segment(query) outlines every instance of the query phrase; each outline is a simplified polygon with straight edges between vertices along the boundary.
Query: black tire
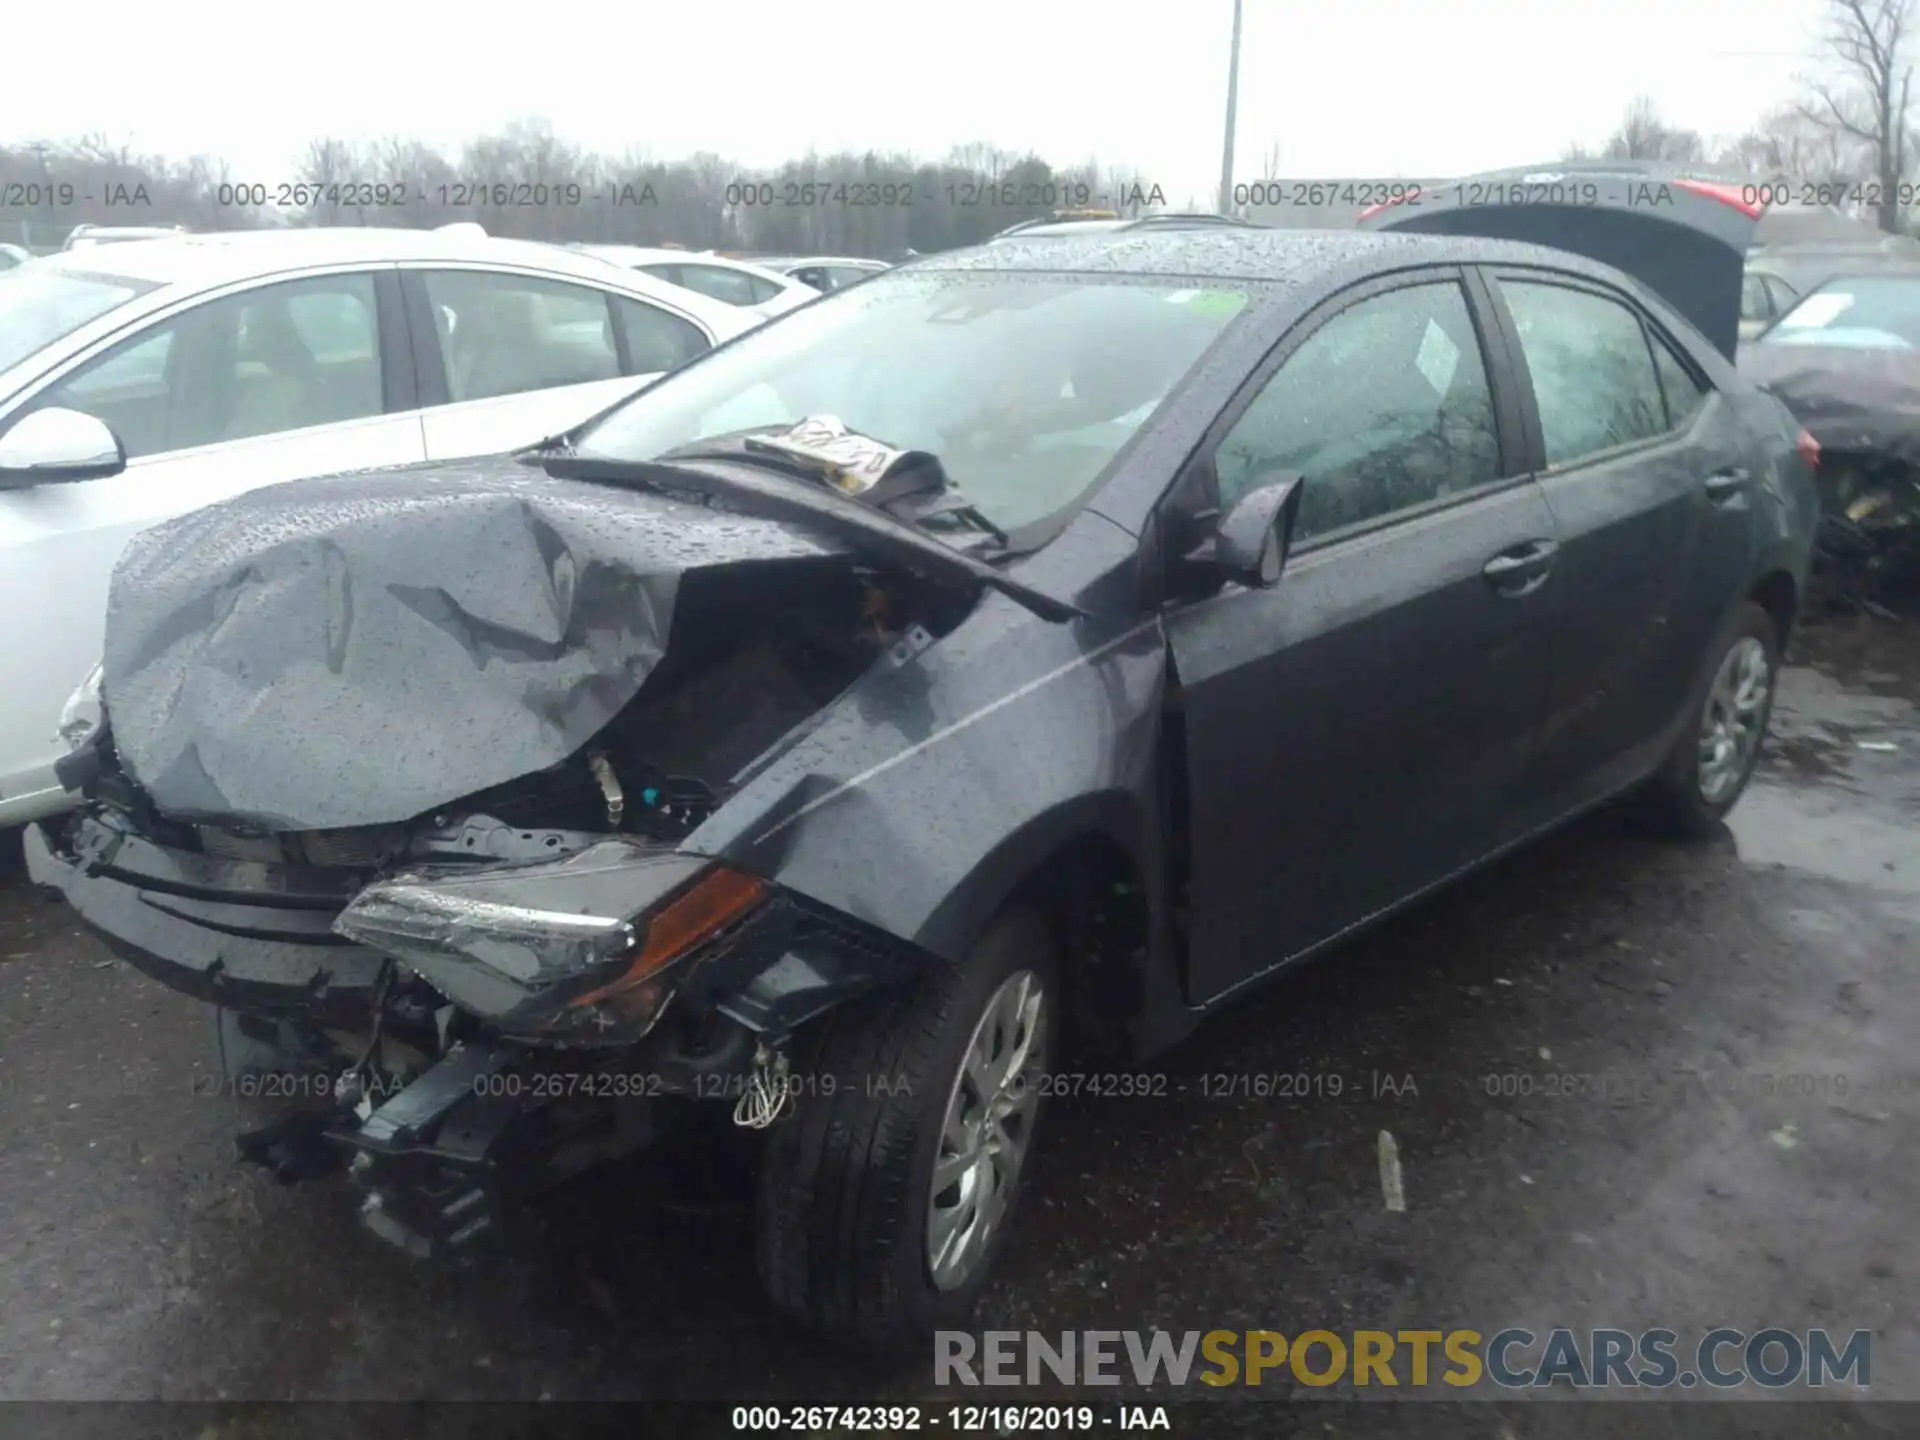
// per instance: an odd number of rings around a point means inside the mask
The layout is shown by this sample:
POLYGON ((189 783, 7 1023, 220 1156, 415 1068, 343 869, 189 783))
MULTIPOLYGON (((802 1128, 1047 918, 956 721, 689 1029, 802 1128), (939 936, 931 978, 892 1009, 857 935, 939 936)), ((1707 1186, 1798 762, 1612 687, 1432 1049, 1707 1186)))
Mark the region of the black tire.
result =
POLYGON ((1712 650, 1693 691, 1687 721, 1668 756, 1638 797, 1641 816, 1657 831, 1680 838, 1703 838, 1714 833, 1745 791, 1764 742, 1770 718, 1779 669, 1780 637, 1776 621, 1762 606, 1750 601, 1744 605, 1735 622, 1712 650), (1711 801, 1702 790, 1700 732, 1713 684, 1724 660, 1747 639, 1757 640, 1764 650, 1768 668, 1765 698, 1758 717, 1759 739, 1752 748, 1731 790, 1711 801))
POLYGON ((1033 1146, 1044 1095, 1030 1121, 1024 1155, 1005 1213, 969 1279, 951 1290, 936 1287, 928 1261, 926 1238, 932 1179, 946 1108, 969 1041, 1000 985, 1023 970, 1032 971, 1044 988, 1041 1026, 1047 1055, 1056 1054, 1060 1000, 1055 946, 1044 920, 1030 910, 1008 910, 988 928, 964 966, 930 966, 911 988, 842 1007, 813 1027, 793 1059, 800 1085, 795 1112, 769 1129, 759 1171, 756 1254, 763 1283, 773 1304, 840 1344, 884 1354, 922 1353, 934 1330, 959 1327, 971 1311, 1012 1228, 1032 1168, 1033 1146))

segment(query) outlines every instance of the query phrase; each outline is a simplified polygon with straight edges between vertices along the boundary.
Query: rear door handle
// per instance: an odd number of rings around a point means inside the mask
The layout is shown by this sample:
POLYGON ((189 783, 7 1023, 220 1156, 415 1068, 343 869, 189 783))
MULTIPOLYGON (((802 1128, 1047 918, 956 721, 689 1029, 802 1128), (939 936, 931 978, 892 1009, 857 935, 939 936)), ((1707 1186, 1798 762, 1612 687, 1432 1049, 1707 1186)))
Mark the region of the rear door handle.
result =
POLYGON ((1510 547, 1496 554, 1483 566, 1483 575, 1499 594, 1509 597, 1516 597, 1530 592, 1543 582, 1552 567, 1558 548, 1557 543, 1548 539, 1538 539, 1510 547))
POLYGON ((1740 468, 1729 468, 1712 473, 1705 478, 1703 485, 1708 498, 1717 503, 1727 501, 1745 492, 1750 480, 1749 472, 1740 468))

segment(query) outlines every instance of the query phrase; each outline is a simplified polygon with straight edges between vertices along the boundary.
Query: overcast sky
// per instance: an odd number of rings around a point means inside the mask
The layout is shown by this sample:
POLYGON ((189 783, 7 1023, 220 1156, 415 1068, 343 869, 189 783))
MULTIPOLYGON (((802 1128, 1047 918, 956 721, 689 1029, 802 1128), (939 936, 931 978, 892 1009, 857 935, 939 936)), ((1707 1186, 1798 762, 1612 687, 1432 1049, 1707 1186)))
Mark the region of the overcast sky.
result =
MULTIPOLYGON (((564 0, 451 7, 357 0, 290 6, 203 0, 94 0, 77 13, 57 3, 20 3, 7 16, 0 136, 15 141, 100 131, 148 151, 226 154, 238 181, 288 180, 303 142, 320 129, 354 138, 403 131, 448 146, 519 117, 545 117, 564 138, 617 152, 633 145, 665 159, 708 148, 750 165, 775 163, 807 148, 900 148, 935 158, 953 144, 980 139, 1068 164, 1089 158, 1134 165, 1173 202, 1211 198, 1218 174, 1232 0, 964 0, 698 0, 610 5, 564 0)), ((1735 134, 1784 97, 1811 63, 1823 0, 1622 0, 1584 12, 1546 0, 1450 0, 1450 4, 1245 2, 1237 177, 1257 179, 1269 146, 1279 144, 1283 177, 1444 175, 1553 158, 1568 141, 1601 142, 1636 91, 1650 94, 1668 121, 1715 137, 1735 134)))

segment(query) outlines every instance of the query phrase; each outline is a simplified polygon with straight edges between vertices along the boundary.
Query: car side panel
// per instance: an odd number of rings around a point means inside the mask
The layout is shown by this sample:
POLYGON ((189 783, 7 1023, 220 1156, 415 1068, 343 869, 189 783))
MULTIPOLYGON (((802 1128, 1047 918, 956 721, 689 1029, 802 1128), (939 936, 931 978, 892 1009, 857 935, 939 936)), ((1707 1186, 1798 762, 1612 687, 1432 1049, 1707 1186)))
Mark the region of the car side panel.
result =
POLYGON ((1482 857, 1515 837, 1509 822, 1546 683, 1545 590, 1512 599, 1496 594, 1480 571, 1490 558, 1518 544, 1554 536, 1553 518, 1534 484, 1523 481, 1294 560, 1271 591, 1230 590, 1168 617, 1184 705, 1190 793, 1190 1000, 1205 1003, 1482 857))
MULTIPOLYGON (((1752 500, 1741 493, 1722 503, 1709 500, 1705 482, 1714 472, 1748 468, 1749 425, 1736 407, 1716 392, 1684 430, 1551 469, 1538 448, 1530 458, 1559 530, 1562 548, 1551 586, 1552 674, 1525 793, 1526 823, 1544 823, 1610 796, 1651 770, 1663 756, 1708 648, 1743 595, 1753 561, 1752 500)), ((1501 272, 1523 280, 1555 280, 1551 272, 1491 271, 1493 308, 1526 381, 1525 356, 1497 282, 1501 272)), ((1538 447, 1539 417, 1531 390, 1521 392, 1538 447)), ((1622 303, 1627 294, 1584 281, 1578 284, 1622 303)), ((1731 370, 1719 365, 1712 374, 1731 381, 1731 370)))
POLYGON ((517 449, 575 426, 658 377, 639 375, 429 408, 421 413, 429 460, 447 460, 502 453, 517 449))
POLYGON ((1102 599, 1075 598, 1099 617, 1051 624, 995 592, 983 597, 968 622, 919 653, 880 663, 743 781, 735 796, 681 845, 681 850, 721 858, 944 957, 962 959, 975 933, 1050 843, 1068 838, 1086 816, 1128 850, 1140 853, 1155 842, 1158 744, 1167 647, 1159 620, 1123 603, 1135 586, 1136 541, 1100 517, 1084 511, 1057 540, 1102 574, 1102 599))

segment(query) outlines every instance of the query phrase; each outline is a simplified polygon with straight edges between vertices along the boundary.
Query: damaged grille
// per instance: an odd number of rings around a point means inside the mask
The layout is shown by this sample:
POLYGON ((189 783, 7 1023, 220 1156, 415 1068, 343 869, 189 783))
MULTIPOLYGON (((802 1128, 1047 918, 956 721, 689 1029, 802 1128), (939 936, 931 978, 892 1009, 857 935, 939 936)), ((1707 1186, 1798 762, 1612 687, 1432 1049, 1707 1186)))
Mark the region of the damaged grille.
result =
POLYGON ((382 865, 404 847, 405 835, 389 827, 306 832, 284 835, 252 835, 203 824, 194 829, 204 853, 225 859, 280 864, 301 864, 324 868, 369 869, 382 865))
POLYGON ((271 836, 249 836, 211 826, 196 826, 195 831, 204 853, 224 859, 273 863, 283 863, 284 855, 279 839, 271 836))

